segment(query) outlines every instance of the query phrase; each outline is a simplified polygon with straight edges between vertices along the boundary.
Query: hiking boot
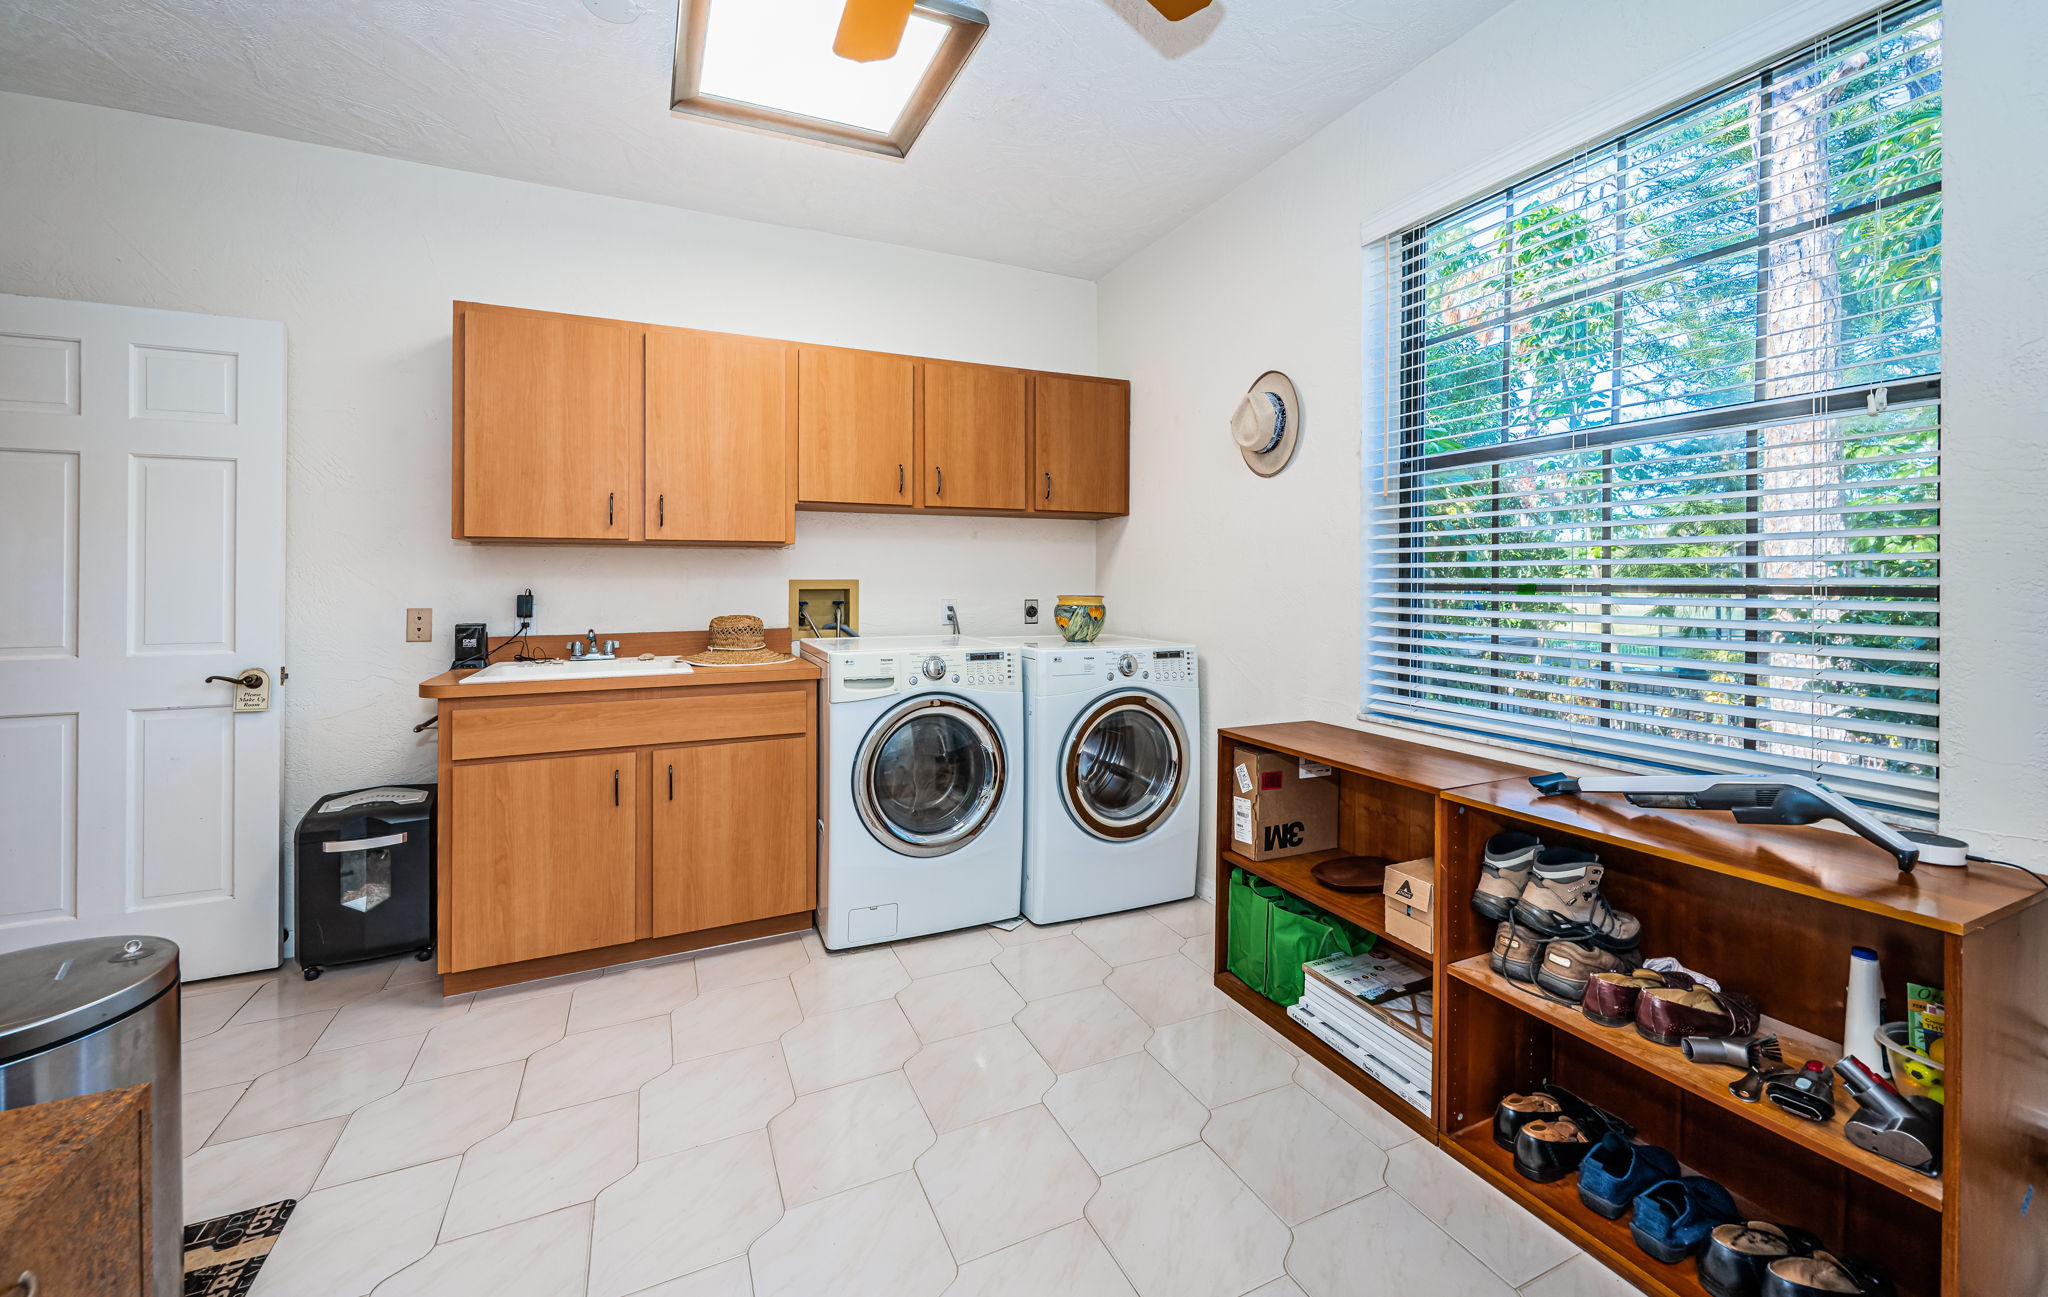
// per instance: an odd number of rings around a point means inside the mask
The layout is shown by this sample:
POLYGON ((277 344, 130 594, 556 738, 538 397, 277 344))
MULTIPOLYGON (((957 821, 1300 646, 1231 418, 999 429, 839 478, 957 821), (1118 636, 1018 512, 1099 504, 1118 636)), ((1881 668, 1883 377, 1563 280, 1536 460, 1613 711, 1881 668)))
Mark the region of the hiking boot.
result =
POLYGON ((1534 979, 1538 987, 1554 1000, 1580 1006, 1587 994, 1589 981, 1597 974, 1613 974, 1625 971, 1634 961, 1632 957, 1583 942, 1555 940, 1544 946, 1534 979))
POLYGON ((1542 955, 1544 943, 1536 934, 1511 919, 1499 924, 1489 962, 1493 971, 1514 981, 1532 984, 1536 979, 1536 969, 1542 955))
POLYGON ((1641 930, 1637 918, 1613 908, 1599 890, 1605 869, 1591 852, 1576 848, 1543 849, 1532 866, 1533 875, 1513 909, 1513 918, 1546 938, 1586 942, 1611 950, 1627 950, 1639 945, 1641 930))
POLYGON ((1481 877, 1471 898, 1472 908, 1485 917, 1497 922, 1509 919, 1515 903, 1521 898, 1533 864, 1541 848, 1541 841, 1531 833, 1507 832, 1489 838, 1484 849, 1481 877))

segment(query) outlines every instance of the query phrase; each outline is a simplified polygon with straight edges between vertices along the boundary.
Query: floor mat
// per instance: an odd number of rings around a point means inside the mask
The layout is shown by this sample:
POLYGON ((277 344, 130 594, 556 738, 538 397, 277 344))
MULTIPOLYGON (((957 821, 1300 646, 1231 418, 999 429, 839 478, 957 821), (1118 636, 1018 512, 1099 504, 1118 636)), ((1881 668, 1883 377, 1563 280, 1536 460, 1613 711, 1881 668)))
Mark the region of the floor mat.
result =
POLYGON ((183 1237, 184 1297, 246 1297, 264 1261, 276 1243, 297 1204, 289 1199, 186 1226, 183 1237))

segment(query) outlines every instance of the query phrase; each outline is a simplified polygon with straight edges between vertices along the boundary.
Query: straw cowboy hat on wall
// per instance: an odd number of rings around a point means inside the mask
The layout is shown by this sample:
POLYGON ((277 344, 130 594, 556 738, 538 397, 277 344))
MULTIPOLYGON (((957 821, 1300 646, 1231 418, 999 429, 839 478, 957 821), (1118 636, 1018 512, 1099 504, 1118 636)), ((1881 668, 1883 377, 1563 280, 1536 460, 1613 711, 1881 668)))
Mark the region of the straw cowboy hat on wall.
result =
POLYGON ((1302 422, 1301 402, 1292 380, 1277 371, 1267 371, 1250 387, 1231 417, 1231 435, 1248 467, 1261 477, 1271 477, 1287 466, 1299 442, 1302 422))

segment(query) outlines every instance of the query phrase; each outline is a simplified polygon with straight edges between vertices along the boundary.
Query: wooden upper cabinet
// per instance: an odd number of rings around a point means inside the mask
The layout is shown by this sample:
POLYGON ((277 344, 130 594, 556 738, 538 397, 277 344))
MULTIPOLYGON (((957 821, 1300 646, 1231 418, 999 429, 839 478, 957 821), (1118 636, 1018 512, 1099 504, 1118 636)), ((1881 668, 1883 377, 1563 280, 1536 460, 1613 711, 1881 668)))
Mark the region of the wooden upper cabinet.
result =
POLYGON ((453 533, 457 538, 629 540, 636 536, 641 434, 641 326, 629 323, 457 303, 455 326, 456 363, 455 514, 453 533))
POLYGON ((640 755, 632 750, 557 757, 483 761, 454 765, 444 875, 450 892, 443 930, 447 971, 464 971, 628 942, 637 938, 640 755))
POLYGON ((801 346, 800 351, 798 499, 806 503, 854 505, 913 505, 917 497, 914 453, 913 362, 907 357, 837 348, 801 346))
POLYGON ((796 735, 658 749, 652 754, 652 936, 666 936, 814 909, 817 763, 809 735, 796 735))
POLYGON ((1123 381, 1034 374, 1033 420, 1034 471, 1029 505, 1033 512, 1100 516, 1128 514, 1128 454, 1129 384, 1123 381))
POLYGON ((647 540, 785 544, 793 542, 797 452, 795 346, 782 341, 652 326, 647 332, 644 527, 647 540))
POLYGON ((989 366, 927 361, 921 365, 922 464, 919 504, 932 508, 1023 511, 1027 506, 1027 375, 1020 371, 989 366))

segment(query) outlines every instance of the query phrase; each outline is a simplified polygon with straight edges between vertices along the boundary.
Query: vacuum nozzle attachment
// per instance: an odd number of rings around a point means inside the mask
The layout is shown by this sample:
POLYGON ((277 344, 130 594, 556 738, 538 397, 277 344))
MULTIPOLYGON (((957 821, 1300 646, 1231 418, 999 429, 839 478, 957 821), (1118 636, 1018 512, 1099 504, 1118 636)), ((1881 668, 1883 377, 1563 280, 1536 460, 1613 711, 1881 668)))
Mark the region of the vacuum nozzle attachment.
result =
POLYGON ((1542 775, 1530 776, 1529 781, 1541 795, 1552 796, 1578 793, 1580 789, 1578 780, 1561 772, 1542 775))

